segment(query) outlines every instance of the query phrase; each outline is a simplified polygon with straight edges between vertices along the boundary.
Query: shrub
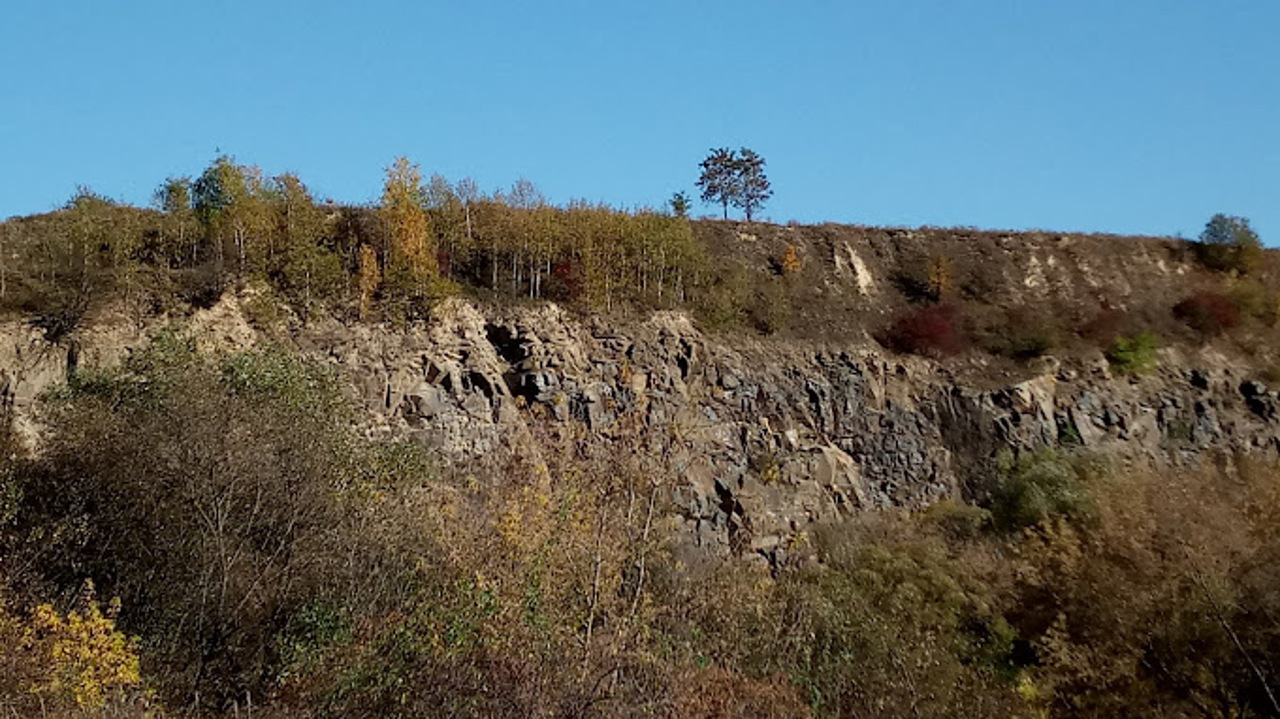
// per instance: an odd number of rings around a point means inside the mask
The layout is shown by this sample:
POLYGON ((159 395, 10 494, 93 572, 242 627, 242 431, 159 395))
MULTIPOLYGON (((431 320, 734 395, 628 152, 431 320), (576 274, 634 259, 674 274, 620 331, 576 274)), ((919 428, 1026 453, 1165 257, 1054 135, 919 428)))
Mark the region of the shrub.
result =
POLYGON ((1252 318, 1270 326, 1276 324, 1277 314, 1277 302, 1279 298, 1274 293, 1270 292, 1259 282, 1247 279, 1235 283, 1226 295, 1238 309, 1242 316, 1252 318))
POLYGON ((1081 521, 1093 513, 1093 506, 1085 482, 1095 472, 1096 464, 1082 455, 1067 454, 1051 449, 1044 449, 1033 453, 1025 453, 1015 458, 1011 452, 1004 452, 997 458, 998 482, 993 496, 992 515, 996 526, 1008 531, 1036 526, 1056 516, 1081 521))
POLYGON ((956 354, 964 349, 964 338, 958 328, 960 312, 956 305, 942 304, 912 310, 901 316, 884 332, 882 343, 895 351, 937 358, 956 354))
POLYGON ((278 678, 282 680, 311 671, 327 649, 337 646, 343 646, 352 642, 353 636, 349 612, 343 607, 333 602, 318 600, 304 605, 291 615, 285 627, 276 638, 276 652, 279 658, 278 678))
POLYGON ((1231 299, 1220 293, 1212 291, 1200 291, 1181 301, 1173 309, 1174 315, 1198 332, 1204 335, 1216 335, 1239 325, 1241 314, 1239 308, 1231 299))
POLYGON ((955 281, 952 261, 947 255, 935 255, 930 258, 927 273, 927 285, 930 296, 936 301, 940 301, 952 295, 955 290, 955 281))
POLYGON ((981 535, 983 531, 989 528, 993 520, 991 511, 949 497, 932 505, 923 513, 923 519, 937 527, 946 538, 955 541, 970 540, 981 535))
POLYGON ((713 275, 697 294, 695 300, 695 307, 698 318, 707 327, 713 329, 733 326, 741 322, 746 314, 746 308, 752 297, 749 278, 745 269, 736 263, 724 271, 713 275))
POLYGON ((768 335, 775 334, 786 327, 790 309, 790 303, 782 281, 770 278, 759 283, 748 314, 752 325, 760 332, 768 335))
POLYGON ((1157 357, 1158 339, 1154 333, 1145 330, 1129 337, 1118 337, 1106 352, 1106 356, 1114 371, 1123 374, 1138 376, 1153 372, 1157 365, 1157 357))
POLYGON ((1014 635, 997 611, 992 588, 968 565, 955 559, 943 540, 914 523, 868 520, 863 526, 818 533, 816 543, 823 558, 821 564, 782 574, 773 582, 737 566, 703 583, 689 600, 694 648, 717 665, 735 667, 748 677, 787 676, 805 692, 814 716, 900 717, 907 716, 1008 716, 1016 698, 1006 680, 1014 635))
POLYGON ((1082 339, 1103 347, 1109 347, 1124 330, 1130 321, 1127 312, 1104 304, 1095 315, 1081 325, 1077 332, 1082 339))
POLYGON ((969 315, 969 335, 984 351, 1022 361, 1032 360, 1049 353, 1062 344, 1061 334, 1055 318, 1047 311, 1035 312, 1025 308, 1016 308, 1005 311, 988 308, 969 315))
POLYGON ((1020 538, 1013 562, 1016 595, 1010 597, 1008 617, 1026 638, 1036 658, 1028 674, 1055 717, 1276 716, 1278 712, 1269 683, 1273 681, 1277 645, 1276 536, 1275 468, 1255 478, 1244 461, 1229 474, 1208 468, 1153 472, 1134 467, 1089 487, 1097 512, 1087 527, 1057 519, 1020 538))
POLYGON ((16 616, 0 604, 0 667, 7 676, 0 682, 0 707, 43 715, 50 709, 72 713, 76 710, 99 710, 128 690, 137 688, 141 682, 137 640, 126 636, 115 627, 114 614, 118 609, 114 602, 106 614, 96 602, 92 582, 86 582, 80 596, 79 607, 63 614, 49 604, 40 604, 27 618, 16 616))
POLYGON ((47 579, 64 586, 87 574, 99 579, 104 589, 125 599, 121 625, 144 636, 155 679, 169 697, 213 702, 254 692, 272 675, 273 640, 285 621, 331 582, 374 583, 348 574, 362 571, 344 554, 364 545, 361 536, 339 534, 358 497, 341 489, 358 487, 369 463, 350 423, 350 408, 324 366, 269 350, 212 358, 172 335, 135 354, 118 371, 77 373, 68 387, 52 395, 45 415, 51 426, 43 453, 23 470, 24 521, 32 535, 49 537, 38 552, 47 579))

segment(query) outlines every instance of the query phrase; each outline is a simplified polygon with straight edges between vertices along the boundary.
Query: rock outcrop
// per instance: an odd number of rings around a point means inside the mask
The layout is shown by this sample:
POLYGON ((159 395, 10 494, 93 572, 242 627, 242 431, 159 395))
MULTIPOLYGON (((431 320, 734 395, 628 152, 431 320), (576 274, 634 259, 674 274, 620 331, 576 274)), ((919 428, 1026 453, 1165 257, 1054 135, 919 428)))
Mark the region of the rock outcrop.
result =
MULTIPOLYGON (((1274 452, 1280 450, 1280 395, 1228 360, 1207 350, 1191 355, 1164 349, 1159 372, 1141 380, 1112 376, 1104 359, 1061 366, 1052 360, 1020 377, 974 379, 953 367, 890 355, 872 344, 837 347, 702 334, 683 314, 664 312, 618 326, 574 315, 554 305, 484 309, 456 299, 442 305, 432 323, 399 331, 377 326, 316 321, 285 338, 295 349, 330 361, 349 378, 352 393, 368 412, 370 426, 407 434, 460 462, 512 448, 514 439, 541 423, 578 426, 584 439, 608 453, 653 453, 673 476, 673 511, 682 517, 690 542, 713 552, 746 552, 777 559, 792 535, 810 525, 881 506, 923 506, 952 495, 979 495, 988 489, 989 462, 998 450, 1058 445, 1084 446, 1135 460, 1171 464, 1199 461, 1207 451, 1274 452)), ((62 345, 47 345, 36 332, 17 322, 0 327, 0 381, 4 402, 30 437, 37 436, 32 410, 39 392, 88 364, 112 364, 147 341, 148 328, 100 322, 62 345)), ((234 348, 260 341, 231 298, 187 322, 211 346, 234 348)))

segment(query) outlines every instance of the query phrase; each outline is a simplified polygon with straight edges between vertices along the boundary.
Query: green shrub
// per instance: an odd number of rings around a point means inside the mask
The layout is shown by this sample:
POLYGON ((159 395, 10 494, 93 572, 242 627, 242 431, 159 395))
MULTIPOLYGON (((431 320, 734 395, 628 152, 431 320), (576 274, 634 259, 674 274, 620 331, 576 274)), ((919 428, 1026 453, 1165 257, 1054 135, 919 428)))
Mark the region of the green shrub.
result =
POLYGON ((947 538, 954 540, 967 540, 977 537, 990 527, 993 521, 993 514, 988 510, 957 499, 948 498, 930 506, 924 513, 924 519, 938 527, 947 538))
POLYGON ((737 667, 747 677, 787 676, 808 695, 814 716, 898 717, 903 716, 954 716, 955 707, 963 706, 974 716, 1008 716, 1016 696, 1011 686, 1014 633, 997 610, 993 587, 950 551, 941 538, 915 523, 893 526, 820 532, 817 541, 822 563, 779 576, 776 581, 762 581, 739 566, 710 581, 711 597, 693 600, 703 609, 692 620, 699 629, 693 649, 719 666, 737 667))
POLYGON ((337 491, 361 464, 351 409, 324 366, 268 349, 220 358, 199 353, 188 339, 167 333, 116 370, 78 372, 66 388, 50 394, 43 419, 49 423, 42 454, 19 468, 24 530, 47 540, 26 549, 52 585, 66 587, 89 575, 124 602, 120 626, 143 637, 144 661, 164 696, 178 702, 219 702, 251 690, 256 695, 276 672, 271 660, 281 625, 334 583, 357 587, 372 584, 354 555, 361 537, 339 533, 354 507, 337 491))
POLYGON ((790 303, 783 284, 779 279, 771 278, 759 282, 749 313, 752 325, 760 332, 767 335, 772 335, 786 328, 790 313, 790 303))
POLYGON ((712 329, 736 326, 744 320, 751 297, 750 280, 745 269, 736 264, 709 279, 697 292, 695 302, 696 315, 703 324, 712 329))
POLYGON ((1138 376, 1148 374, 1157 368, 1157 351, 1159 344, 1158 338, 1154 333, 1145 330, 1134 335, 1117 337, 1107 351, 1106 356, 1114 371, 1123 374, 1138 376))
POLYGON ((996 526, 1008 532, 1038 525, 1052 517, 1059 516, 1075 520, 1085 520, 1094 512, 1087 486, 1088 480, 1098 471, 1097 463, 1085 455, 1066 453, 1047 448, 1031 453, 1024 453, 1016 457, 1009 451, 1002 452, 997 459, 998 479, 993 496, 992 515, 996 526))
POLYGON ((305 604, 291 615, 285 627, 278 635, 276 640, 279 670, 277 679, 282 680, 310 671, 328 649, 350 644, 354 637, 350 614, 341 604, 323 600, 316 600, 305 604))
POLYGON ((1267 325, 1274 325, 1276 321, 1277 296, 1268 290, 1259 282, 1249 279, 1245 279, 1235 283, 1227 294, 1231 301, 1243 314, 1267 325))
POLYGON ((991 308, 984 311, 972 311, 968 314, 969 332, 977 345, 987 352, 1020 361, 1032 360, 1050 353, 1062 345, 1062 334, 1054 308, 1017 308, 1001 311, 991 308))

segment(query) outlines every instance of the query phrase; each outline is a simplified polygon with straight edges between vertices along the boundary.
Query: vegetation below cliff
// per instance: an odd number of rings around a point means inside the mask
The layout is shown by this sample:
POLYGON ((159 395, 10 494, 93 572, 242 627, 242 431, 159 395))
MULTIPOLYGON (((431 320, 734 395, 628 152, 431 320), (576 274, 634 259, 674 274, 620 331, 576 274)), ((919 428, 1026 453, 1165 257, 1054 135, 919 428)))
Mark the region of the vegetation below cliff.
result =
POLYGON ((1161 474, 1110 466, 1105 458, 1046 450, 1000 459, 995 493, 983 508, 948 499, 923 512, 883 511, 812 529, 778 568, 742 559, 692 564, 682 562, 663 494, 665 467, 646 465, 645 455, 603 457, 584 452, 570 429, 533 436, 541 461, 507 458, 490 465, 450 466, 411 442, 364 438, 329 369, 285 353, 261 350, 214 356, 171 334, 111 372, 82 372, 46 399, 46 445, 36 457, 11 449, 4 462, 4 610, 0 617, 0 703, 21 715, 109 709, 112 715, 253 711, 259 715, 468 716, 1267 716, 1276 708, 1269 692, 1280 650, 1277 628, 1277 466, 1241 460, 1227 473, 1211 466, 1161 474), (84 586, 91 578, 99 596, 119 598, 104 613, 84 586))

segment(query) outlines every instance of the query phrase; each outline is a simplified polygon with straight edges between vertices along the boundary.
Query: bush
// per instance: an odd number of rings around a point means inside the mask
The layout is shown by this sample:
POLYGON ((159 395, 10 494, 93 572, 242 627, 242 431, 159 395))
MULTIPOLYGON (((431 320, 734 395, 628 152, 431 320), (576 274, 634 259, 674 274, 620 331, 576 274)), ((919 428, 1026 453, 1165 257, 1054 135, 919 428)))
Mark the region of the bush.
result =
POLYGON ((942 304, 911 310, 893 323, 883 334, 881 343, 895 351, 936 358, 953 355, 963 350, 965 344, 963 336, 958 327, 960 312, 956 305, 942 304))
POLYGON ((1105 305, 1098 309, 1097 313, 1079 326, 1077 333, 1084 340, 1104 348, 1109 347, 1130 323, 1130 319, 1126 311, 1105 305))
POLYGON ((990 527, 994 518, 990 511, 949 497, 932 505, 922 514, 925 521, 934 525, 949 539, 956 541, 970 540, 979 536, 990 527))
POLYGON ((1055 318, 1047 311, 1038 312, 1023 308, 1017 308, 1005 311, 990 308, 984 311, 980 310, 969 317, 969 335, 977 345, 987 352, 1020 361, 1032 360, 1050 353, 1062 344, 1061 333, 1055 318))
POLYGON ((1209 291, 1200 291, 1181 301, 1173 309, 1174 315, 1196 331, 1206 336, 1217 335, 1238 325, 1241 317, 1240 309, 1230 298, 1217 292, 1209 291))
POLYGON ((759 283, 748 314, 752 325, 763 334, 772 335, 786 328, 790 312, 790 303, 783 284, 779 279, 769 278, 759 283))
POLYGON ((115 710, 129 691, 137 689, 141 682, 137 640, 126 636, 115 627, 114 613, 119 608, 113 603, 106 614, 95 600, 92 582, 86 582, 79 598, 79 607, 63 614, 47 603, 37 606, 27 618, 16 615, 0 602, 0 668, 5 677, 0 680, 0 710, 22 711, 26 715, 45 715, 50 709, 59 714, 102 709, 110 703, 115 710))
POLYGON ((1114 371, 1123 374, 1139 376, 1153 372, 1157 365, 1158 337, 1149 331, 1143 331, 1128 337, 1118 337, 1106 352, 1106 356, 1114 371))
POLYGON ((1015 458, 1012 453, 1004 452, 997 460, 998 480, 993 498, 992 515, 997 527, 1009 531, 1036 526, 1054 517, 1062 517, 1074 520, 1084 520, 1092 514, 1093 508, 1086 484, 1089 477, 1096 473, 1096 464, 1082 455, 1067 454, 1051 449, 1044 449, 1033 453, 1025 453, 1015 458))
POLYGON ((1253 280, 1246 279, 1234 283, 1227 295, 1232 303, 1236 306, 1243 317, 1249 317, 1269 326, 1274 326, 1277 319, 1277 305, 1280 297, 1266 289, 1261 283, 1253 280))
POLYGON ((695 307, 698 318, 707 328, 714 329, 734 326, 740 323, 747 314, 747 307, 752 298, 750 279, 745 269, 735 262, 732 266, 715 275, 700 289, 695 299, 695 307))
POLYGON ((944 541, 921 524, 896 519, 872 520, 817 534, 816 543, 822 557, 820 564, 782 574, 774 581, 760 578, 742 566, 727 569, 699 586, 686 605, 691 616, 682 622, 692 633, 692 648, 717 666, 736 667, 748 677, 787 676, 805 692, 814 716, 900 717, 909 716, 1010 716, 1017 698, 1009 679, 1014 635, 997 610, 993 589, 970 565, 953 555, 944 541))
POLYGON ((297 610, 336 581, 371 586, 348 554, 364 544, 358 535, 340 534, 357 498, 365 466, 363 445, 357 443, 350 409, 325 366, 268 350, 214 358, 197 352, 192 343, 171 335, 160 337, 114 372, 77 372, 69 386, 51 396, 44 418, 50 423, 43 453, 22 469, 20 516, 29 535, 48 537, 36 553, 47 582, 63 588, 87 575, 124 600, 121 626, 142 635, 150 652, 145 662, 168 697, 187 702, 197 695, 212 704, 259 689, 273 674, 273 639, 297 610))
POLYGON ((795 245, 789 243, 780 264, 783 275, 793 275, 799 273, 803 267, 803 263, 799 256, 795 245))
POLYGON ((1135 468, 1091 485, 1096 517, 1087 527, 1058 519, 1020 537, 1012 567, 1017 578, 1007 615, 1026 640, 1036 659, 1027 675, 1054 717, 1276 716, 1279 712, 1272 690, 1280 629, 1274 621, 1280 600, 1274 568, 1277 555, 1275 467, 1256 477, 1243 462, 1228 475, 1208 468, 1153 472, 1135 468))

